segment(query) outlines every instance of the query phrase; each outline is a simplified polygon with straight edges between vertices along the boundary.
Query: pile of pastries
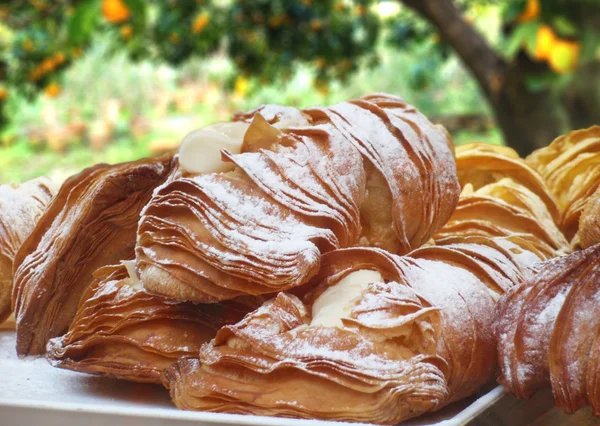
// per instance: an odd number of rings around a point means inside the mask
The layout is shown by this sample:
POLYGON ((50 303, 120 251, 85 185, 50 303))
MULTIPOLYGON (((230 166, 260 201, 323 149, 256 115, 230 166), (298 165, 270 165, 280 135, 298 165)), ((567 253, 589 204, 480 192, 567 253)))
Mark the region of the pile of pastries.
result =
POLYGON ((295 108, 268 104, 189 134, 175 154, 116 165, 96 165, 68 179, 58 190, 44 178, 17 186, 0 186, 0 321, 14 309, 18 356, 44 355, 56 367, 140 382, 161 383, 169 389, 174 403, 181 409, 392 424, 435 410, 472 394, 497 378, 519 396, 528 397, 537 389, 551 384, 558 404, 572 411, 588 403, 600 411, 600 315, 595 315, 600 295, 600 127, 569 133, 523 160, 511 148, 472 143, 455 149, 449 134, 398 96, 375 94, 327 107, 295 108))

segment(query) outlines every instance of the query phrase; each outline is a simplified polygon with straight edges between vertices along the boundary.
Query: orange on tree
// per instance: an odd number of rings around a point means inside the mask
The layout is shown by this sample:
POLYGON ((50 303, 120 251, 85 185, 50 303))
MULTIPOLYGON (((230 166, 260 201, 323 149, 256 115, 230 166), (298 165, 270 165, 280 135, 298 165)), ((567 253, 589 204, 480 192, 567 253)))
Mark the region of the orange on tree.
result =
POLYGON ((540 5, 539 0, 528 0, 525 9, 517 18, 517 22, 528 22, 534 20, 539 17, 540 11, 540 5))
POLYGON ((54 56, 53 58, 56 65, 60 65, 64 63, 66 59, 65 55, 61 52, 57 52, 54 56))
POLYGON ((119 23, 127 20, 130 16, 130 12, 128 8, 122 0, 103 0, 102 5, 102 12, 104 17, 108 22, 115 23, 119 23))
POLYGON ((549 59, 550 54, 557 39, 551 27, 547 25, 542 25, 537 29, 536 39, 535 54, 535 58, 539 60, 549 59))
POLYGON ((242 76, 238 76, 236 79, 234 87, 234 94, 238 97, 243 97, 247 92, 249 87, 249 83, 247 79, 246 78, 242 76))
POLYGON ((579 59, 580 49, 580 45, 577 41, 557 40, 554 44, 550 53, 548 60, 550 66, 556 73, 565 74, 572 72, 576 67, 579 59))
POLYGON ((8 90, 6 88, 2 87, 0 87, 0 102, 4 101, 8 96, 8 90))
POLYGON ((51 98, 53 98, 59 95, 62 91, 61 87, 58 83, 54 82, 51 82, 44 90, 45 95, 51 98))
POLYGON ((199 14, 194 20, 192 24, 192 33, 194 34, 198 34, 202 32, 205 28, 209 22, 209 17, 208 13, 204 12, 200 14, 199 14))

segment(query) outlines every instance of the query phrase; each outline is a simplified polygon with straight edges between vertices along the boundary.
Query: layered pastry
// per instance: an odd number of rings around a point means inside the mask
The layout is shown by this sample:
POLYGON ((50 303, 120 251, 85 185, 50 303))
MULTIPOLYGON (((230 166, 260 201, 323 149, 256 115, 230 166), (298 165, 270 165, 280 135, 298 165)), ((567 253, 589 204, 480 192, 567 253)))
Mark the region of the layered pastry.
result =
POLYGON ((556 139, 547 147, 537 150, 527 158, 527 162, 534 168, 539 171, 554 195, 563 213, 561 228, 569 240, 572 240, 574 246, 579 247, 579 240, 576 235, 579 228, 579 220, 588 200, 598 189, 600 185, 600 126, 594 126, 588 129, 573 131, 556 139))
POLYGON ((18 250, 34 228, 38 220, 51 200, 57 188, 49 179, 43 177, 17 185, 0 185, 0 324, 10 315, 13 277, 13 261, 18 250))
POLYGON ((500 300, 496 309, 495 327, 498 338, 498 356, 502 373, 499 380, 507 389, 521 398, 529 398, 540 389, 551 386, 556 404, 571 413, 589 404, 596 415, 600 415, 600 349, 600 325, 598 311, 600 296, 600 190, 600 126, 572 132, 555 140, 550 146, 535 152, 526 160, 540 171, 556 198, 563 213, 562 228, 574 248, 586 248, 570 255, 556 258, 539 265, 535 274, 528 278, 524 284, 513 289, 500 300))
POLYGON ((458 205, 448 222, 435 234, 434 240, 437 245, 474 241, 491 241, 499 237, 507 239, 520 247, 525 254, 533 253, 540 259, 545 260, 570 252, 570 245, 556 224, 555 219, 560 217, 558 208, 544 181, 539 174, 525 163, 511 148, 475 143, 458 147, 456 154, 459 179, 463 188, 458 205))
POLYGON ((14 257, 15 270, 14 305, 18 323, 17 348, 20 355, 44 353, 56 367, 142 382, 163 382, 178 407, 186 409, 393 424, 432 411, 472 394, 496 377, 498 350, 505 386, 524 397, 551 383, 559 404, 571 411, 589 402, 598 413, 599 320, 592 313, 600 297, 598 210, 596 129, 575 133, 525 161, 509 148, 474 144, 458 148, 455 156, 449 135, 400 98, 382 93, 331 106, 302 109, 267 105, 189 134, 176 155, 86 170, 66 182, 14 257), (563 257, 577 246, 590 248, 563 257))
POLYGON ((265 294, 291 289, 306 283, 319 271, 321 254, 340 248, 358 245, 380 247, 395 253, 405 253, 425 243, 450 216, 458 199, 459 191, 450 139, 444 129, 433 125, 413 107, 396 96, 377 94, 327 107, 300 109, 269 105, 235 117, 235 121, 201 130, 185 139, 179 152, 180 174, 157 191, 144 211, 139 227, 136 254, 138 274, 147 290, 180 301, 209 302, 230 299, 243 294, 265 294), (217 155, 222 155, 222 163, 211 161, 217 155), (194 155, 206 151, 206 156, 194 155))
POLYGON ((577 244, 583 248, 589 247, 600 242, 600 185, 596 191, 587 201, 580 217, 578 231, 576 237, 577 244))
POLYGON ((321 270, 309 286, 310 290, 300 298, 288 293, 282 293, 235 325, 223 327, 212 342, 202 347, 198 359, 182 359, 165 371, 164 380, 177 407, 185 409, 394 424, 429 411, 436 410, 451 402, 471 394, 495 377, 495 343, 491 329, 492 314, 498 289, 513 286, 502 273, 510 263, 517 270, 517 263, 500 249, 491 256, 491 247, 478 244, 420 248, 410 256, 400 257, 379 249, 355 248, 334 251, 323 255, 321 270))
POLYGON ((165 371, 164 380, 177 407, 187 409, 383 423, 396 423, 468 396, 496 376, 496 343, 491 329, 495 303, 507 290, 517 287, 535 274, 535 267, 540 261, 568 251, 571 247, 554 223, 553 215, 559 217, 558 209, 541 176, 511 151, 472 145, 457 152, 458 174, 464 187, 458 207, 447 224, 434 237, 434 243, 418 249, 403 257, 375 248, 338 249, 323 255, 319 272, 308 285, 295 290, 294 294, 282 293, 235 325, 223 327, 211 343, 203 346, 197 359, 183 359, 165 371), (491 159, 480 163, 472 162, 472 156, 491 159))
POLYGON ((121 260, 133 258, 137 228, 141 210, 148 202, 154 189, 167 178, 172 167, 172 154, 158 158, 114 165, 97 165, 71 177, 64 183, 37 223, 30 236, 21 246, 14 259, 15 267, 13 301, 17 326, 17 351, 19 355, 44 354, 48 339, 64 334, 76 312, 81 296, 94 279, 92 274, 100 267, 117 263, 121 260))
POLYGON ((498 342, 498 356, 502 372, 499 380, 510 391, 522 398, 529 398, 539 389, 551 386, 557 406, 563 407, 569 414, 589 404, 596 415, 600 415, 600 316, 597 311, 600 298, 600 243, 588 249, 548 261, 540 267, 538 272, 523 285, 515 288, 501 299, 497 307, 495 325, 498 342))
POLYGON ((258 306, 258 299, 245 299, 208 305, 196 305, 189 303, 175 303, 146 293, 133 272, 131 262, 102 267, 94 273, 94 280, 83 294, 76 314, 66 335, 49 340, 47 357, 54 366, 80 372, 105 375, 131 381, 160 383, 160 376, 163 370, 180 358, 196 356, 202 344, 210 341, 220 327, 240 321, 245 314, 258 306))

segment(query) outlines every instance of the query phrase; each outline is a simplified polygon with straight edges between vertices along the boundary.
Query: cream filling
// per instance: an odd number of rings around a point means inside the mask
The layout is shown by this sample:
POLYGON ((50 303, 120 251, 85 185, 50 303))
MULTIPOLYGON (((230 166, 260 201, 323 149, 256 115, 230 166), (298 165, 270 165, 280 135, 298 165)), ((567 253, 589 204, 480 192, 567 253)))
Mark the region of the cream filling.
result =
POLYGON ((325 290, 315 301, 312 308, 312 320, 309 326, 339 327, 343 326, 341 319, 349 316, 356 301, 368 287, 372 282, 382 282, 383 278, 379 272, 370 270, 360 270, 351 273, 334 285, 325 290))
POLYGON ((209 126, 196 130, 188 134, 183 140, 180 146, 178 154, 179 162, 182 168, 189 173, 195 173, 202 174, 206 173, 225 172, 233 170, 234 164, 221 161, 221 150, 226 149, 235 154, 240 153, 243 140, 249 124, 244 122, 224 122, 213 124, 209 126))
POLYGON ((135 268, 136 264, 136 260, 121 260, 121 264, 125 266, 127 270, 129 277, 129 281, 128 285, 134 289, 139 291, 143 290, 143 286, 137 275, 135 268))

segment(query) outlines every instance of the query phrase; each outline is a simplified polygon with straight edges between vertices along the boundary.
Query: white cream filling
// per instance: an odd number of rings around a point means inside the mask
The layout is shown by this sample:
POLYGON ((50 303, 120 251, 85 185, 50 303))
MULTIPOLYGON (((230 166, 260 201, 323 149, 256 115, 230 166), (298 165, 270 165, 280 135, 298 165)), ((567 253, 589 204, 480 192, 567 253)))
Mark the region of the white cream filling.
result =
POLYGON ((136 290, 143 290, 143 286, 137 275, 135 268, 136 264, 136 260, 121 260, 121 264, 125 266, 127 270, 129 277, 129 286, 136 290))
POLYGON ((249 124, 244 122, 223 122, 213 124, 204 128, 198 129, 190 133, 183 139, 178 152, 179 162, 182 168, 189 173, 209 173, 230 171, 234 168, 234 164, 221 161, 221 150, 226 149, 235 154, 240 153, 243 140, 249 124))
POLYGON ((341 319, 350 315, 356 299, 362 295, 363 291, 367 289, 369 285, 374 282, 382 282, 383 278, 379 272, 370 270, 360 270, 351 273, 334 285, 325 290, 315 301, 312 308, 312 320, 309 326, 342 327, 343 325, 341 319))

